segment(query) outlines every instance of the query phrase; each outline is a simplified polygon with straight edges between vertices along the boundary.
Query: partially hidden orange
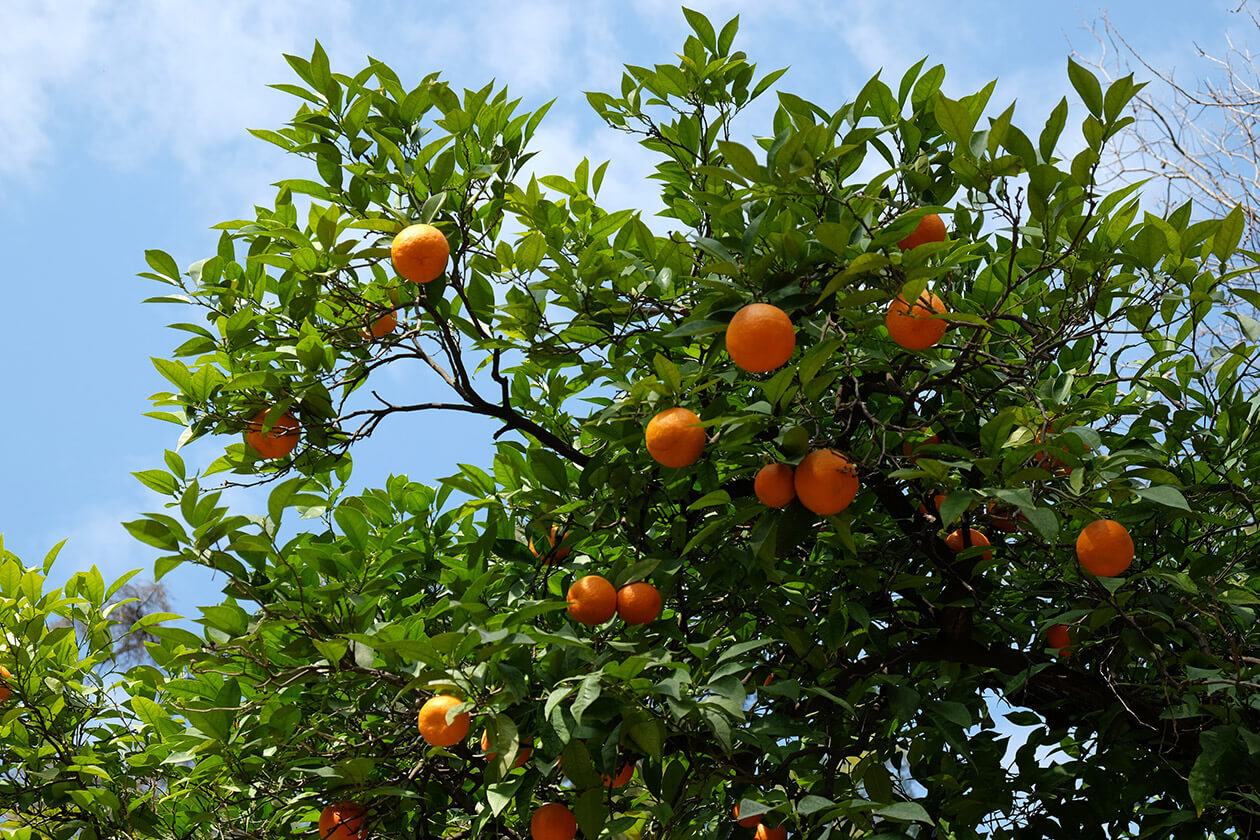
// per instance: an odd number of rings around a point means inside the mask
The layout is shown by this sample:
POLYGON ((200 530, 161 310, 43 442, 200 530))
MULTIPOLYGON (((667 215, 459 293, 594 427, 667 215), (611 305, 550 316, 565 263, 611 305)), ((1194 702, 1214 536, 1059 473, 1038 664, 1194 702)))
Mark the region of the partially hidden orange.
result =
POLYGON ((704 428, 700 424, 700 418, 693 412, 681 406, 659 412, 648 422, 645 435, 646 445, 650 456, 663 466, 678 468, 692 465, 702 454, 706 440, 704 428))
POLYGON ((418 723, 420 734, 431 745, 445 747, 459 743, 467 736, 470 726, 470 716, 468 712, 459 713, 449 724, 447 720, 447 712, 465 701, 450 695, 437 695, 426 701, 419 712, 418 723))
POLYGON ((319 840, 359 840, 364 830, 366 809, 355 802, 338 802, 325 807, 320 814, 319 823, 319 840))
POLYGON ((600 774, 604 787, 621 788, 629 782, 633 775, 635 767, 632 763, 626 763, 614 777, 607 774, 600 774))
MULTIPOLYGON (((513 766, 520 767, 528 761, 532 754, 532 749, 529 742, 525 741, 521 741, 517 752, 517 756, 513 766)), ((491 751, 488 731, 483 733, 481 740, 481 747, 484 757, 488 761, 492 761, 497 757, 497 753, 491 751)))
MULTIPOLYGON (((963 529, 957 529, 949 534, 945 541, 948 547, 956 553, 962 552, 966 548, 982 547, 992 545, 987 537, 981 532, 975 529, 967 529, 969 537, 965 537, 963 529)), ((993 559, 993 551, 986 551, 982 556, 986 562, 993 559)))
POLYGON ((1102 577, 1112 577, 1120 574, 1128 568, 1134 558, 1135 548, 1132 538, 1125 527, 1114 520, 1102 519, 1090 523, 1079 533, 1075 546, 1077 556, 1083 568, 1092 574, 1102 577))
POLYGON ((946 241, 947 231, 944 222, 938 214, 928 214, 921 218, 913 232, 898 243, 902 251, 908 251, 924 244, 946 241))
POLYGON ((418 284, 428 283, 440 276, 445 271, 450 253, 449 243, 439 229, 427 224, 413 224, 398 233, 391 242, 391 256, 398 274, 405 279, 418 284))
POLYGON ((1071 655, 1069 647, 1071 640, 1070 630, 1067 625, 1059 624, 1055 624, 1048 629, 1046 635, 1047 646, 1054 648, 1059 648, 1059 657, 1067 657, 1071 655))
POLYGON ((768 507, 782 508, 789 504, 796 496, 794 481, 794 470, 791 465, 779 462, 766 465, 759 470, 754 479, 754 492, 760 502, 768 507))
POLYGON ((759 825, 762 821, 762 816, 759 814, 740 819, 740 809, 738 803, 734 807, 734 817, 738 822, 740 826, 747 828, 753 828, 759 825))
POLYGON ((772 371, 786 363, 793 353, 796 342, 795 328, 786 313, 778 307, 763 303, 753 303, 742 308, 734 315, 727 328, 725 338, 727 350, 736 366, 746 371, 759 373, 772 371))
POLYGON ((572 583, 567 594, 568 611, 572 618, 580 623, 592 626, 599 625, 611 619, 616 612, 618 601, 617 591, 609 581, 598 575, 587 575, 572 583))
POLYGON ((823 449, 810 452, 794 470, 794 486, 797 496, 805 507, 818 515, 828 515, 841 512, 854 500, 860 486, 855 466, 841 453, 832 449, 823 449))
POLYGON ((924 350, 934 346, 944 337, 948 327, 947 321, 935 316, 947 313, 943 301, 931 291, 925 290, 912 306, 900 294, 890 303, 886 315, 885 324, 891 338, 902 348, 910 350, 924 350))
POLYGON ((296 448, 300 439, 300 423, 287 411, 275 418, 275 406, 258 411, 248 423, 244 441, 263 459, 277 459, 286 456, 296 448), (274 420, 272 427, 264 433, 265 420, 274 420))
POLYGON ((788 833, 785 826, 780 826, 772 828, 763 823, 757 826, 755 834, 755 840, 786 840, 788 833))
POLYGON ((11 689, 8 683, 12 680, 12 675, 5 666, 0 666, 0 703, 7 701, 11 695, 11 689))

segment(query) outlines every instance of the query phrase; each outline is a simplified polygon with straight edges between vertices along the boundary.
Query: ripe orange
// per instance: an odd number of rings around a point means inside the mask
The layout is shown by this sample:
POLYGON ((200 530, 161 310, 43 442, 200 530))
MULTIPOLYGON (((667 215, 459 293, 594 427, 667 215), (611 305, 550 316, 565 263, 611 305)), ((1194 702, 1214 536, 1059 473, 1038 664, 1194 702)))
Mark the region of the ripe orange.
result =
POLYGON ((427 283, 439 277, 445 270, 450 254, 449 243, 440 230, 428 224, 412 224, 394 236, 391 246, 391 255, 398 274, 407 280, 420 284, 427 283))
POLYGON ((910 350, 924 350, 936 345, 943 337, 949 324, 944 320, 932 316, 946 313, 944 302, 931 291, 925 290, 912 307, 900 294, 891 302, 886 313, 886 326, 891 338, 902 348, 910 350))
MULTIPOLYGON (((958 529, 947 535, 946 545, 956 553, 962 552, 967 547, 973 547, 990 546, 990 542, 984 534, 975 529, 969 529, 970 546, 965 544, 963 529, 958 529)), ((985 561, 991 561, 994 553, 989 551, 981 555, 985 561)))
POLYGON ((319 840, 358 840, 364 829, 366 809, 355 802, 338 802, 324 808, 319 817, 319 840))
POLYGON ((446 719, 447 712, 465 701, 450 695, 437 695, 426 701, 419 712, 418 724, 421 735, 430 745, 446 747, 456 744, 465 739, 470 727, 470 716, 468 712, 459 713, 449 725, 446 719))
POLYGON ((1110 577, 1118 575, 1126 570, 1134 559, 1135 549, 1133 541, 1127 530, 1118 522, 1108 519, 1093 521, 1081 531, 1076 541, 1076 553, 1081 565, 1087 571, 1099 577, 1110 577))
MULTIPOLYGON (((934 494, 933 499, 935 510, 939 516, 944 500, 948 497, 946 494, 934 494)), ((926 507, 922 502, 919 506, 919 512, 926 517, 928 515, 928 511, 926 507)))
POLYGON ((1055 624, 1048 629, 1046 635, 1048 647, 1059 648, 1059 657, 1067 657, 1071 655, 1069 647, 1071 640, 1069 627, 1062 624, 1055 624))
POLYGON ((771 371, 785 364, 793 353, 796 342, 795 329, 790 319, 782 309, 769 304, 753 303, 742 308, 733 317, 728 326, 725 337, 727 350, 736 366, 746 371, 759 373, 771 371))
POLYGON ((762 821, 762 814, 747 817, 741 820, 739 817, 740 811, 739 804, 734 805, 734 817, 742 827, 751 828, 758 826, 762 821))
POLYGON ((859 488, 859 483, 855 467, 844 455, 833 449, 811 451, 799 464, 794 473, 794 486, 798 497, 803 505, 816 514, 823 515, 838 513, 848 507, 855 497, 859 488))
POLYGON ((769 507, 782 508, 789 504, 796 496, 793 467, 785 463, 772 463, 761 468, 754 479, 754 491, 759 501, 769 507))
POLYGON ((568 611, 575 621, 588 625, 599 625, 611 619, 617 610, 618 600, 617 591, 608 580, 598 575, 586 575, 573 583, 567 592, 568 611))
POLYGON ((286 412, 279 417, 269 431, 263 434, 264 417, 270 418, 274 413, 274 407, 260 410, 248 424, 245 436, 246 443, 261 457, 267 459, 283 458, 295 449, 300 439, 300 425, 292 415, 286 412))
POLYGON ((665 467, 687 467, 699 459, 706 442, 705 432, 697 415, 686 408, 676 407, 657 413, 649 422, 646 429, 646 445, 650 456, 665 467))
POLYGON ((995 529, 1004 533, 1014 533, 1019 530, 1019 521, 1021 517, 1016 508, 1003 506, 995 503, 991 503, 986 506, 986 513, 989 518, 989 524, 995 529))
POLYGON ((629 782, 634 773, 634 765, 631 763, 626 763, 620 770, 614 778, 606 774, 600 774, 604 787, 620 788, 629 782))
MULTIPOLYGON (((532 754, 531 742, 522 741, 517 753, 517 757, 513 767, 519 767, 523 765, 528 761, 532 754)), ((491 753, 488 732, 483 732, 481 740, 481 747, 484 757, 488 761, 493 761, 497 755, 496 751, 491 753)))
POLYGON ((755 840, 786 840, 788 833, 785 826, 779 826, 772 829, 763 823, 757 826, 755 834, 755 840))
POLYGON ((899 247, 904 251, 909 251, 923 244, 945 241, 947 234, 945 225, 939 214, 930 214, 923 217, 911 234, 899 242, 899 247))
POLYGON ((645 582, 638 582, 623 586, 616 594, 616 610, 622 620, 631 625, 644 625, 654 620, 660 615, 662 608, 662 599, 658 591, 652 584, 645 582))
MULTIPOLYGON (((559 525, 553 524, 548 535, 548 543, 552 550, 548 562, 562 562, 569 554, 571 550, 567 547, 556 548, 557 542, 563 540, 564 535, 559 533, 559 525)), ((537 558, 541 558, 540 552, 536 548, 532 537, 529 537, 528 546, 532 554, 537 558)))
POLYGON ((395 331, 398 325, 398 321, 396 313, 391 310, 382 315, 373 322, 370 327, 370 333, 371 337, 379 339, 395 331))
POLYGON ((577 831, 577 822, 570 809, 561 803, 549 803, 539 808, 532 817, 530 829, 533 840, 572 840, 577 831))
POLYGON ((12 679, 12 675, 5 666, 0 666, 0 703, 7 701, 11 695, 11 689, 8 683, 12 679))

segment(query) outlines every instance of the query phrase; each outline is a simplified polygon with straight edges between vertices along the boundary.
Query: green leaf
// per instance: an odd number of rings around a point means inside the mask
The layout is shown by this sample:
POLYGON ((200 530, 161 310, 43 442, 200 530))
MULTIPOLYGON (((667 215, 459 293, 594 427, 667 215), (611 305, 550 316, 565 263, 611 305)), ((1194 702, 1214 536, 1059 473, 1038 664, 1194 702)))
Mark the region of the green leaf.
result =
POLYGON ((1228 260, 1233 254, 1237 248, 1245 229, 1245 217, 1241 206, 1235 206, 1224 218, 1213 239, 1213 253, 1223 262, 1228 260))
POLYGON ((977 120, 963 103, 949 98, 937 91, 934 103, 934 114, 942 130, 955 144, 956 152, 969 154, 968 150, 971 135, 977 120))
POLYGON ((1158 504, 1190 512, 1191 508, 1179 489, 1170 485, 1155 485, 1139 489, 1136 492, 1139 497, 1155 502, 1158 504))
POLYGON ((899 802, 891 805, 875 809, 872 813, 888 819, 907 822, 916 821, 932 824, 932 819, 924 807, 916 802, 899 802))
POLYGON ((1084 104, 1093 116, 1101 118, 1103 115, 1103 93, 1098 79, 1087 69, 1076 63, 1070 56, 1068 62, 1068 76, 1074 88, 1081 97, 1084 104))

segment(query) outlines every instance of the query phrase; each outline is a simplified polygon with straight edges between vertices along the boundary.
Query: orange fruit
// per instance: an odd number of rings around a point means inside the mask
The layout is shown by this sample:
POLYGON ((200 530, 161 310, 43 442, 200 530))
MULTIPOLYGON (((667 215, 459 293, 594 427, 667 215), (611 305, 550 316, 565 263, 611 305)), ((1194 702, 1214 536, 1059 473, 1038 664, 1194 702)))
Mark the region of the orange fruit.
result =
POLYGON ((606 774, 600 774, 604 787, 620 788, 629 782, 633 775, 635 769, 633 763, 626 763, 620 770, 614 778, 606 774))
POLYGON ((1134 558, 1135 550, 1133 541, 1127 530, 1118 522, 1107 518, 1089 523, 1080 533, 1076 541, 1076 554, 1083 568, 1094 575, 1102 577, 1110 577, 1118 575, 1127 569, 1134 558))
POLYGON ((622 620, 631 625, 644 625, 654 620, 660 615, 662 608, 662 599, 658 591, 652 584, 645 582, 637 582, 622 587, 616 594, 616 610, 622 620))
POLYGON ((573 619, 583 624, 594 626, 609 621, 617 611, 618 595, 616 590, 609 581, 598 575, 586 575, 573 583, 567 592, 568 611, 573 619))
MULTIPOLYGON (((946 498, 946 494, 935 494, 933 497, 934 506, 937 513, 939 515, 943 503, 946 498)), ((928 511, 926 507, 922 502, 919 506, 919 512, 926 517, 928 515, 928 511)))
POLYGON ((931 291, 925 290, 912 307, 900 294, 889 304, 885 321, 890 337, 902 348, 910 350, 925 350, 935 345, 943 338, 948 326, 945 320, 932 316, 946 313, 944 302, 931 291))
POLYGON ((549 803, 539 808, 532 817, 530 829, 533 840, 572 840, 577 831, 577 822, 570 809, 561 803, 549 803))
POLYGON ((1019 521, 1022 517, 1016 508, 991 503, 986 506, 985 512, 989 518, 989 524, 995 529, 1004 533, 1016 533, 1019 529, 1019 521))
POLYGON ((466 712, 458 714, 451 723, 447 723, 447 711, 465 701, 450 695, 437 695, 426 701, 420 709, 418 723, 420 734, 431 745, 444 747, 456 744, 465 739, 470 727, 470 715, 466 712))
POLYGON ((676 407, 657 413, 647 424, 645 439, 649 455, 663 466, 679 468, 691 465, 701 456, 706 440, 705 432, 697 415, 686 408, 676 407))
POLYGON ((12 675, 5 666, 0 666, 0 703, 7 701, 11 695, 11 689, 7 683, 12 679, 12 675))
MULTIPOLYGON (((563 540, 564 535, 559 533, 559 525, 553 524, 548 535, 548 541, 549 545, 553 551, 549 552, 550 556, 547 562, 562 562, 569 554, 571 550, 567 547, 556 548, 557 542, 563 540)), ((536 558, 540 558, 540 554, 535 545, 532 537, 529 537, 528 546, 531 552, 536 558)))
MULTIPOLYGON (((948 535, 945 541, 948 547, 956 553, 962 552, 967 547, 975 547, 990 546, 990 542, 984 534, 975 529, 968 529, 970 541, 969 546, 965 543, 963 529, 957 529, 948 535)), ((981 555, 985 561, 990 561, 994 554, 990 551, 981 555)))
POLYGON ((319 823, 319 840, 358 840, 364 829, 366 809, 355 802, 338 802, 325 807, 320 814, 319 823))
POLYGON ((914 231, 908 236, 899 242, 899 247, 905 252, 924 244, 944 241, 948 237, 944 222, 938 214, 928 214, 919 221, 914 231))
POLYGON ((786 840, 788 833, 785 826, 780 826, 772 828, 762 823, 757 826, 755 834, 755 840, 786 840))
MULTIPOLYGON (((370 327, 370 336, 378 339, 395 331, 398 325, 398 321, 396 313, 391 310, 382 315, 373 322, 370 327)), ((368 337, 368 333, 364 333, 364 337, 368 337)))
POLYGON ((741 820, 739 817, 740 811, 739 804, 734 805, 734 817, 742 827, 751 828, 758 826, 762 821, 762 817, 760 814, 748 817, 741 820))
POLYGON ((769 507, 782 508, 789 504, 796 496, 793 467, 785 463, 773 463, 763 466, 758 472, 754 481, 754 491, 759 501, 769 507))
POLYGON ((286 412, 276 419, 270 430, 264 434, 264 417, 273 419, 274 407, 259 410, 248 424, 245 436, 246 443, 261 457, 267 459, 283 458, 295 449, 300 439, 300 425, 292 415, 286 412))
POLYGON ((833 449, 823 449, 810 452, 800 463, 794 471, 794 487, 797 495, 803 505, 816 514, 823 515, 838 513, 848 507, 855 497, 859 488, 859 483, 855 468, 844 455, 833 449))
POLYGON ((413 224, 398 233, 391 242, 391 254, 395 268, 401 277, 419 284, 427 283, 439 277, 445 270, 450 254, 449 244, 445 236, 436 228, 427 224, 413 224))
MULTIPOLYGON (((531 742, 522 741, 517 753, 517 757, 513 767, 519 767, 523 765, 528 761, 532 754, 531 742)), ((497 757, 497 752, 491 752, 488 732, 483 732, 481 740, 481 747, 484 757, 488 761, 492 761, 497 757)))
POLYGON ((1071 655, 1069 647, 1071 639, 1068 626, 1061 624, 1055 624, 1048 629, 1046 634, 1047 644, 1049 647, 1058 648, 1060 657, 1067 657, 1071 655))
POLYGON ((766 303, 753 303, 742 308, 733 317, 728 326, 725 337, 727 350, 736 366, 746 371, 760 373, 772 371, 786 363, 793 353, 796 342, 795 329, 790 319, 782 309, 766 303))

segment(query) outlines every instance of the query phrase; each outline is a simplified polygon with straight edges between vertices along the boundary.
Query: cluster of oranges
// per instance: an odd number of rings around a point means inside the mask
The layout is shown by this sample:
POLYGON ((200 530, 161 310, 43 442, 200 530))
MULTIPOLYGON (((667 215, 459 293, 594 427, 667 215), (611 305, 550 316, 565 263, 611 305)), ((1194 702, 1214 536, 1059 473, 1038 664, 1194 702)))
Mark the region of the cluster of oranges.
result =
MULTIPOLYGON (((436 227, 426 224, 412 224, 398 233, 391 242, 391 256, 398 275, 420 285, 439 278, 445 270, 450 257, 450 246, 445 236, 436 227)), ((259 410, 246 425, 245 442, 260 458, 271 460, 286 457, 296 448, 300 440, 300 423, 287 411, 275 417, 275 406, 259 410)), ((397 313, 391 310, 376 318, 363 334, 379 339, 393 332, 398 326, 397 313)))
POLYGON ((574 582, 568 590, 566 599, 570 616, 580 623, 592 626, 600 625, 609 620, 616 614, 626 623, 632 625, 648 624, 659 616, 663 606, 660 594, 654 586, 646 582, 632 583, 617 589, 606 579, 598 575, 586 575, 574 582))

